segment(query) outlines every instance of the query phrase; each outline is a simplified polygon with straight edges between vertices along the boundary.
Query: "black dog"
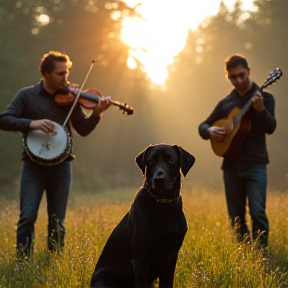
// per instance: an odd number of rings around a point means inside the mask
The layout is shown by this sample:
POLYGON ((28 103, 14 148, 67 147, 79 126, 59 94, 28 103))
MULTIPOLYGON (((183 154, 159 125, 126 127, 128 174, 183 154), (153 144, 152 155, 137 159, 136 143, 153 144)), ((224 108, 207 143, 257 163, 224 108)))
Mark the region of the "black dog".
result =
POLYGON ((155 280, 159 278, 159 288, 173 288, 174 274, 178 253, 187 231, 187 223, 182 208, 182 201, 180 193, 181 183, 181 176, 180 169, 185 177, 195 162, 195 158, 183 148, 176 145, 158 144, 160 145, 150 145, 146 149, 136 156, 136 161, 145 176, 143 186, 136 196, 130 210, 116 227, 109 238, 96 265, 90 284, 92 288, 153 288, 155 280))

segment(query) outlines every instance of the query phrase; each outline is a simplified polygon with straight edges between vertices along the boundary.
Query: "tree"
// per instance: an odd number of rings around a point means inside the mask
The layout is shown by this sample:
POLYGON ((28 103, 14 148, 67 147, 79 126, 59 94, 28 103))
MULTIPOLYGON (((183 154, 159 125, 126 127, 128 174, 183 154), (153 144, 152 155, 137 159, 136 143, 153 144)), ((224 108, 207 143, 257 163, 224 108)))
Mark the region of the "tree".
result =
MULTIPOLYGON (((169 78, 167 82, 167 97, 171 100, 176 98, 182 117, 171 119, 170 125, 177 123, 181 127, 182 133, 178 130, 178 141, 184 142, 198 157, 196 163, 201 163, 199 168, 196 172, 195 178, 207 182, 207 174, 212 183, 217 182, 218 176, 215 172, 215 167, 220 167, 221 159, 215 157, 212 153, 210 147, 204 149, 202 140, 198 134, 198 126, 209 114, 218 101, 230 92, 232 88, 229 82, 224 80, 224 61, 227 56, 236 53, 244 54, 247 58, 252 69, 252 79, 260 85, 264 82, 270 71, 279 66, 283 71, 288 66, 286 54, 288 37, 285 30, 288 24, 285 12, 288 7, 288 2, 283 0, 255 1, 259 11, 252 12, 247 20, 243 21, 242 18, 244 11, 239 10, 239 0, 236 4, 234 12, 230 12, 222 2, 218 14, 204 22, 199 29, 190 32, 187 39, 187 44, 183 51, 175 58, 175 62, 170 68, 169 78)), ((279 85, 267 88, 275 95, 276 105, 276 115, 278 122, 278 127, 274 135, 268 138, 268 143, 271 163, 269 172, 271 176, 269 184, 278 189, 285 189, 287 185, 285 177, 287 173, 286 133, 285 106, 286 102, 283 83, 280 79, 279 85)))
MULTIPOLYGON (((116 1, 95 1, 27 1, 6 1, 0 3, 0 10, 3 16, 0 26, 1 31, 0 62, 1 89, 0 108, 4 110, 19 88, 36 83, 40 77, 38 66, 42 55, 50 50, 58 50, 67 54, 71 57, 73 64, 69 80, 73 83, 81 84, 92 60, 97 60, 84 88, 98 89, 105 95, 111 95, 114 100, 127 103, 136 109, 135 116, 123 117, 112 107, 105 114, 98 129, 86 139, 81 139, 75 134, 75 151, 77 155, 75 162, 74 177, 76 182, 78 178, 83 182, 92 184, 87 186, 97 187, 103 177, 111 179, 111 175, 117 175, 117 179, 124 178, 126 174, 136 173, 134 158, 139 151, 144 148, 141 144, 142 136, 135 137, 139 128, 149 122, 149 116, 144 109, 147 105, 145 76, 140 69, 131 70, 127 68, 126 61, 129 47, 120 39, 121 19, 134 14, 134 8, 129 8, 124 2, 116 1), (43 27, 35 20, 40 12, 49 16, 50 22, 43 27)), ((0 131, 0 148, 6 153, 0 153, 0 162, 5 164, 0 166, 0 179, 1 185, 10 188, 19 170, 19 160, 22 148, 19 134, 0 131)), ((135 178, 131 177, 120 182, 131 182, 135 178)), ((146 132, 153 135, 153 127, 146 132)), ((141 128, 144 132, 143 137, 146 133, 145 129, 141 128)))

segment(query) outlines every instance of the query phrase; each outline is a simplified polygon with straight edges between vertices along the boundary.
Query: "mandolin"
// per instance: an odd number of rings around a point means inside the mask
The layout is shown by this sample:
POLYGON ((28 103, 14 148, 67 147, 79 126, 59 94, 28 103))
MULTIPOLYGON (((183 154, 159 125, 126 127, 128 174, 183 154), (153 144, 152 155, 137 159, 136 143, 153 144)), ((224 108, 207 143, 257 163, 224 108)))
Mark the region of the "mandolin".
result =
MULTIPOLYGON (((218 141, 214 139, 210 139, 212 149, 217 156, 224 157, 228 159, 233 160, 236 156, 244 140, 250 131, 251 123, 250 117, 247 113, 252 104, 252 99, 250 99, 244 106, 241 110, 238 106, 234 108, 225 119, 220 119, 214 122, 212 126, 224 127, 225 131, 225 137, 222 141, 218 141)), ((261 93, 264 88, 276 82, 282 76, 282 72, 280 68, 275 68, 269 75, 264 84, 260 88, 261 93)))

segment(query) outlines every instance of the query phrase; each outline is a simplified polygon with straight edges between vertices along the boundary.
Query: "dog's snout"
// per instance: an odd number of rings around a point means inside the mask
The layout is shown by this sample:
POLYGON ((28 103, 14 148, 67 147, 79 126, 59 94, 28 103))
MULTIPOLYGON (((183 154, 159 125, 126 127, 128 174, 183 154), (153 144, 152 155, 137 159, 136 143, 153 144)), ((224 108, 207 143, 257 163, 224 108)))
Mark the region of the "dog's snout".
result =
POLYGON ((153 177, 158 178, 163 178, 164 173, 163 172, 162 170, 158 170, 155 174, 155 176, 153 177))
POLYGON ((153 177, 153 181, 164 181, 164 179, 163 175, 161 176, 157 176, 153 177))
POLYGON ((166 188, 168 182, 165 176, 165 175, 164 171, 161 169, 157 169, 154 174, 152 180, 152 188, 155 189, 165 189, 165 186, 166 188))
POLYGON ((155 172, 153 177, 153 181, 155 181, 160 182, 165 180, 165 174, 163 170, 159 169, 156 171, 155 172))

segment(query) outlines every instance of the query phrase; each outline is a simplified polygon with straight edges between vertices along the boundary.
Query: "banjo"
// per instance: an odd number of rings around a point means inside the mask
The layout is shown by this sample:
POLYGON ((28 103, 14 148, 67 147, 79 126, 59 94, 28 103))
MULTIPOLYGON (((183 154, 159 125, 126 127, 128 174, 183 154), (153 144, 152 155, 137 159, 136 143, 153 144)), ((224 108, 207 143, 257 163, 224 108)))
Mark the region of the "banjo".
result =
POLYGON ((41 130, 33 130, 28 133, 24 139, 24 147, 30 159, 40 165, 49 166, 56 165, 64 161, 68 157, 72 150, 72 138, 70 134, 67 129, 63 127, 59 124, 55 122, 53 122, 57 130, 57 134, 55 135, 47 133, 41 130))
MULTIPOLYGON (((66 125, 77 102, 81 94, 82 97, 88 96, 83 100, 91 100, 98 104, 99 98, 91 97, 90 94, 81 93, 82 89, 91 70, 94 63, 93 61, 81 87, 78 91, 76 96, 73 97, 73 104, 69 112, 63 125, 58 124, 60 123, 52 122, 56 127, 57 134, 47 133, 41 130, 32 130, 26 134, 23 140, 23 144, 26 152, 30 159, 34 162, 41 165, 48 166, 56 165, 64 161, 71 154, 72 150, 73 142, 72 135, 68 131, 66 125)), ((117 101, 111 100, 112 104, 118 106, 123 113, 129 115, 133 114, 133 108, 129 107, 126 103, 122 104, 117 101)), ((60 102, 57 103, 60 105, 60 102)))

